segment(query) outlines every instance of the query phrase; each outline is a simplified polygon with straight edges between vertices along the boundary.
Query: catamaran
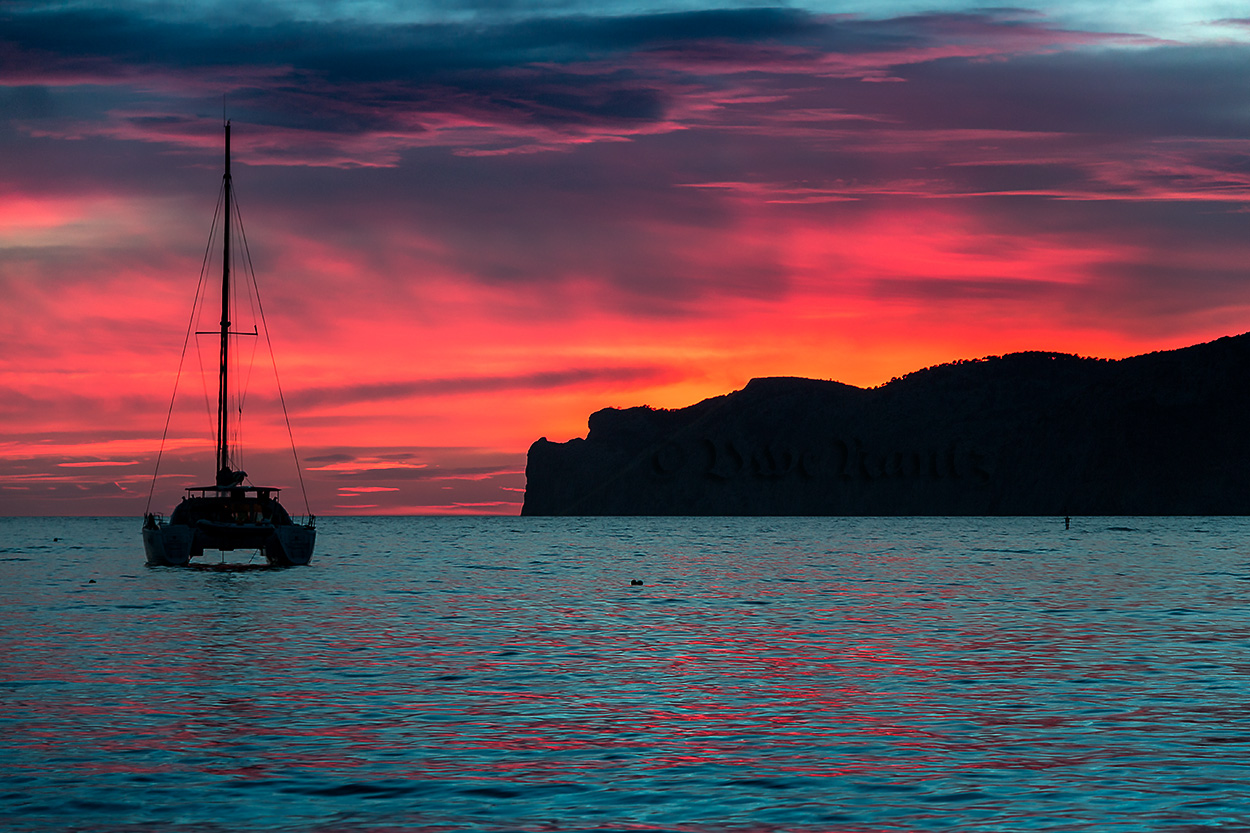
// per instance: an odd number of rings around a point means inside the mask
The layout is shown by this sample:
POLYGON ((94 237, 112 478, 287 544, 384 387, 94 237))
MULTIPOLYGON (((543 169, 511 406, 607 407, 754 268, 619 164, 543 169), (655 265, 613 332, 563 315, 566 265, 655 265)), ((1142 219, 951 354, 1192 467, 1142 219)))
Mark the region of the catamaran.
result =
POLYGON ((246 472, 236 468, 230 440, 230 416, 229 385, 231 336, 258 336, 259 332, 243 333, 231 330, 231 254, 232 210, 238 215, 231 178, 230 123, 225 123, 225 167, 222 204, 224 208, 220 329, 201 334, 220 334, 215 475, 213 484, 186 488, 184 497, 167 518, 151 511, 151 492, 141 532, 149 566, 188 566, 207 551, 253 550, 263 553, 268 564, 275 566, 307 565, 312 558, 316 536, 315 519, 309 512, 305 521, 295 521, 279 501, 279 488, 251 485, 246 472))

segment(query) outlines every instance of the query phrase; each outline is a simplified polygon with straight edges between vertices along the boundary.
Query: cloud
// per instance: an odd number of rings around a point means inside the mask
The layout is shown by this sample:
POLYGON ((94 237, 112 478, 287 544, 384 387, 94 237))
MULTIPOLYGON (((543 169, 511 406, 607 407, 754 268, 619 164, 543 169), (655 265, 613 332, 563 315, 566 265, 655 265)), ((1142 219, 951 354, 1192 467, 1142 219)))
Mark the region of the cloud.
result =
MULTIPOLYGON (((460 448, 416 448, 392 449, 367 447, 348 450, 313 450, 311 458, 339 460, 333 468, 308 464, 303 477, 311 509, 318 514, 400 514, 448 504, 449 499, 466 504, 460 511, 476 514, 517 514, 524 489, 524 454, 460 448), (342 499, 368 495, 369 504, 343 504, 342 499)), ((156 492, 150 507, 162 512, 177 502, 183 488, 204 479, 185 470, 204 472, 212 460, 170 454, 162 463, 161 476, 153 486, 154 459, 68 463, 55 456, 33 455, 17 461, 0 455, 2 510, 4 514, 88 514, 140 516, 145 509, 150 491, 156 492)), ((291 511, 303 511, 302 489, 291 468, 290 453, 267 452, 251 453, 246 467, 254 473, 253 482, 284 488, 283 501, 291 511)))
POLYGON ((252 163, 398 166, 406 149, 440 145, 470 155, 526 153, 681 130, 723 85, 722 77, 763 74, 866 79, 893 76, 899 67, 945 59, 998 57, 1114 41, 1113 36, 1060 30, 1002 14, 916 16, 882 21, 817 15, 797 9, 702 9, 660 14, 506 20, 496 25, 439 23, 391 25, 287 20, 260 25, 214 25, 203 20, 161 20, 118 11, 52 10, 3 14, 9 58, 0 62, 0 77, 7 85, 93 85, 158 92, 131 96, 129 103, 117 102, 108 118, 60 119, 53 126, 37 116, 57 109, 58 95, 21 108, 31 116, 27 129, 39 135, 143 140, 199 149, 214 138, 204 128, 204 107, 225 92, 231 116, 257 126, 252 163))
MULTIPOLYGON (((608 404, 685 404, 760 376, 805 373, 868 385, 937 361, 1027 348, 1118 355, 1221 335, 1250 309, 1244 221, 1250 198, 1250 46, 1234 41, 1163 42, 1105 25, 1074 29, 1069 8, 1048 15, 1012 9, 910 13, 921 4, 901 1, 836 16, 797 8, 679 7, 655 14, 573 1, 538 4, 267 3, 246 18, 214 14, 224 4, 0 5, 0 290, 0 407, 14 482, 38 492, 41 477, 69 502, 75 474, 101 502, 137 485, 118 475, 149 464, 220 178, 222 95, 235 127, 235 178, 298 436, 312 438, 314 488, 325 501, 352 487, 378 510, 506 504, 523 486, 517 457, 532 436, 574 436, 589 412, 608 404), (342 435, 374 450, 410 442, 510 450, 512 462, 343 448, 342 435)), ((194 382, 168 471, 189 477, 201 469, 192 429, 212 428, 194 382)), ((266 422, 248 438, 261 450, 286 441, 266 422)), ((184 481, 171 476, 160 484, 173 496, 184 481)))
MULTIPOLYGON (((373 136, 385 161, 394 164, 393 148, 384 147, 387 136, 398 145, 476 143, 472 134, 484 129, 514 143, 521 138, 541 145, 627 135, 639 124, 664 120, 667 93, 641 73, 614 68, 568 71, 563 67, 597 61, 653 43, 724 37, 752 41, 786 35, 816 25, 809 14, 776 10, 718 11, 616 18, 575 17, 521 22, 505 26, 322 24, 290 21, 264 26, 212 26, 200 21, 180 23, 115 12, 56 10, 3 14, 7 59, 0 60, 0 76, 7 85, 133 85, 198 102, 223 89, 233 117, 266 127, 272 141, 270 161, 281 162, 280 149, 320 135, 327 144, 348 137, 373 136)), ((61 135, 105 135, 198 145, 191 121, 143 96, 130 109, 118 108, 111 125, 83 122, 60 127, 61 135)), ((56 110, 56 98, 28 96, 24 111, 33 118, 56 110)))
POLYGON ((639 367, 576 368, 507 376, 490 376, 422 379, 295 390, 286 397, 290 407, 302 409, 417 397, 466 395, 516 390, 544 391, 557 388, 601 384, 617 385, 650 382, 674 377, 672 368, 654 367, 639 367))
MULTIPOLYGON (((15 428, 11 440, 42 445, 45 453, 90 457, 101 444, 101 433, 107 426, 109 452, 132 453, 135 448, 152 449, 170 401, 161 395, 122 395, 105 387, 70 393, 48 387, 36 397, 13 390, 0 408, 0 415, 15 428), (100 426, 95 430, 55 430, 63 425, 74 425, 75 414, 96 413, 100 426), (149 431, 126 430, 120 426, 126 417, 142 413, 151 422, 149 431)), ((316 422, 316 411, 422 398, 447 397, 471 398, 507 392, 543 393, 561 390, 616 389, 670 383, 683 377, 682 372, 672 367, 656 366, 582 367, 505 375, 430 378, 292 389, 285 392, 285 404, 305 422, 316 422)), ((176 401, 179 431, 166 441, 172 447, 203 443, 202 434, 182 435, 189 428, 200 429, 208 403, 199 403, 201 386, 192 379, 186 379, 176 401), (201 412, 198 422, 192 417, 197 409, 201 412)), ((277 401, 277 389, 257 382, 248 396, 249 413, 273 411, 277 401)), ((90 466, 104 463, 77 462, 64 465, 90 466)), ((334 464, 333 458, 319 461, 334 464)))

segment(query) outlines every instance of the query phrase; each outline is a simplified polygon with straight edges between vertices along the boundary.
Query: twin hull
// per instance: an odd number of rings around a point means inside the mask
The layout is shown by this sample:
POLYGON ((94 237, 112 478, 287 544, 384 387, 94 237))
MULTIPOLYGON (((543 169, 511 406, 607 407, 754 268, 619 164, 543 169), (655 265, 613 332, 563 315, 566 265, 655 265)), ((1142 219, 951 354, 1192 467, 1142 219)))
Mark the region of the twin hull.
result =
POLYGON ((206 549, 229 551, 237 549, 255 549, 263 552, 269 564, 276 566, 300 566, 309 564, 314 550, 316 531, 312 525, 292 524, 276 526, 265 524, 227 524, 201 520, 194 525, 165 522, 148 523, 142 531, 147 563, 154 566, 187 566, 193 558, 202 556, 206 549))

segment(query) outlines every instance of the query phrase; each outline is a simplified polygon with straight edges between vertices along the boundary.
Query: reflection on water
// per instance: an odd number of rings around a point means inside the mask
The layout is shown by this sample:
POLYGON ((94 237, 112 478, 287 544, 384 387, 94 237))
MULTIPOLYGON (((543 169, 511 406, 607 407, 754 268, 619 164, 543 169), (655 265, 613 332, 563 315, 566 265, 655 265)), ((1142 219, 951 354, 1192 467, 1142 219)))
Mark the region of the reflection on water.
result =
POLYGON ((1201 830, 1246 823, 1250 709, 1246 701, 1250 522, 1240 519, 1077 519, 1066 532, 1060 519, 427 519, 325 519, 313 567, 287 570, 146 568, 133 519, 0 519, 0 756, 5 774, 0 813, 15 830, 672 830, 676 831, 1201 830))

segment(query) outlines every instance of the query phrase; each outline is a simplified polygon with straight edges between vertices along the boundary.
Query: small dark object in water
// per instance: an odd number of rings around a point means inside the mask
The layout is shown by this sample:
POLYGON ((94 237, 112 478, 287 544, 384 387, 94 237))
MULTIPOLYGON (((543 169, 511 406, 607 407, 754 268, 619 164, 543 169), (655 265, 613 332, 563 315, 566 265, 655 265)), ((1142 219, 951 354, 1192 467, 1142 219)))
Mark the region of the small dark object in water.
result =
POLYGON ((636 579, 632 580, 631 581, 631 585, 641 585, 644 583, 640 580, 636 579))
POLYGON ((1071 520, 1070 516, 1065 516, 1064 520, 1065 522, 1065 529, 1070 529, 1070 526, 1071 520))

